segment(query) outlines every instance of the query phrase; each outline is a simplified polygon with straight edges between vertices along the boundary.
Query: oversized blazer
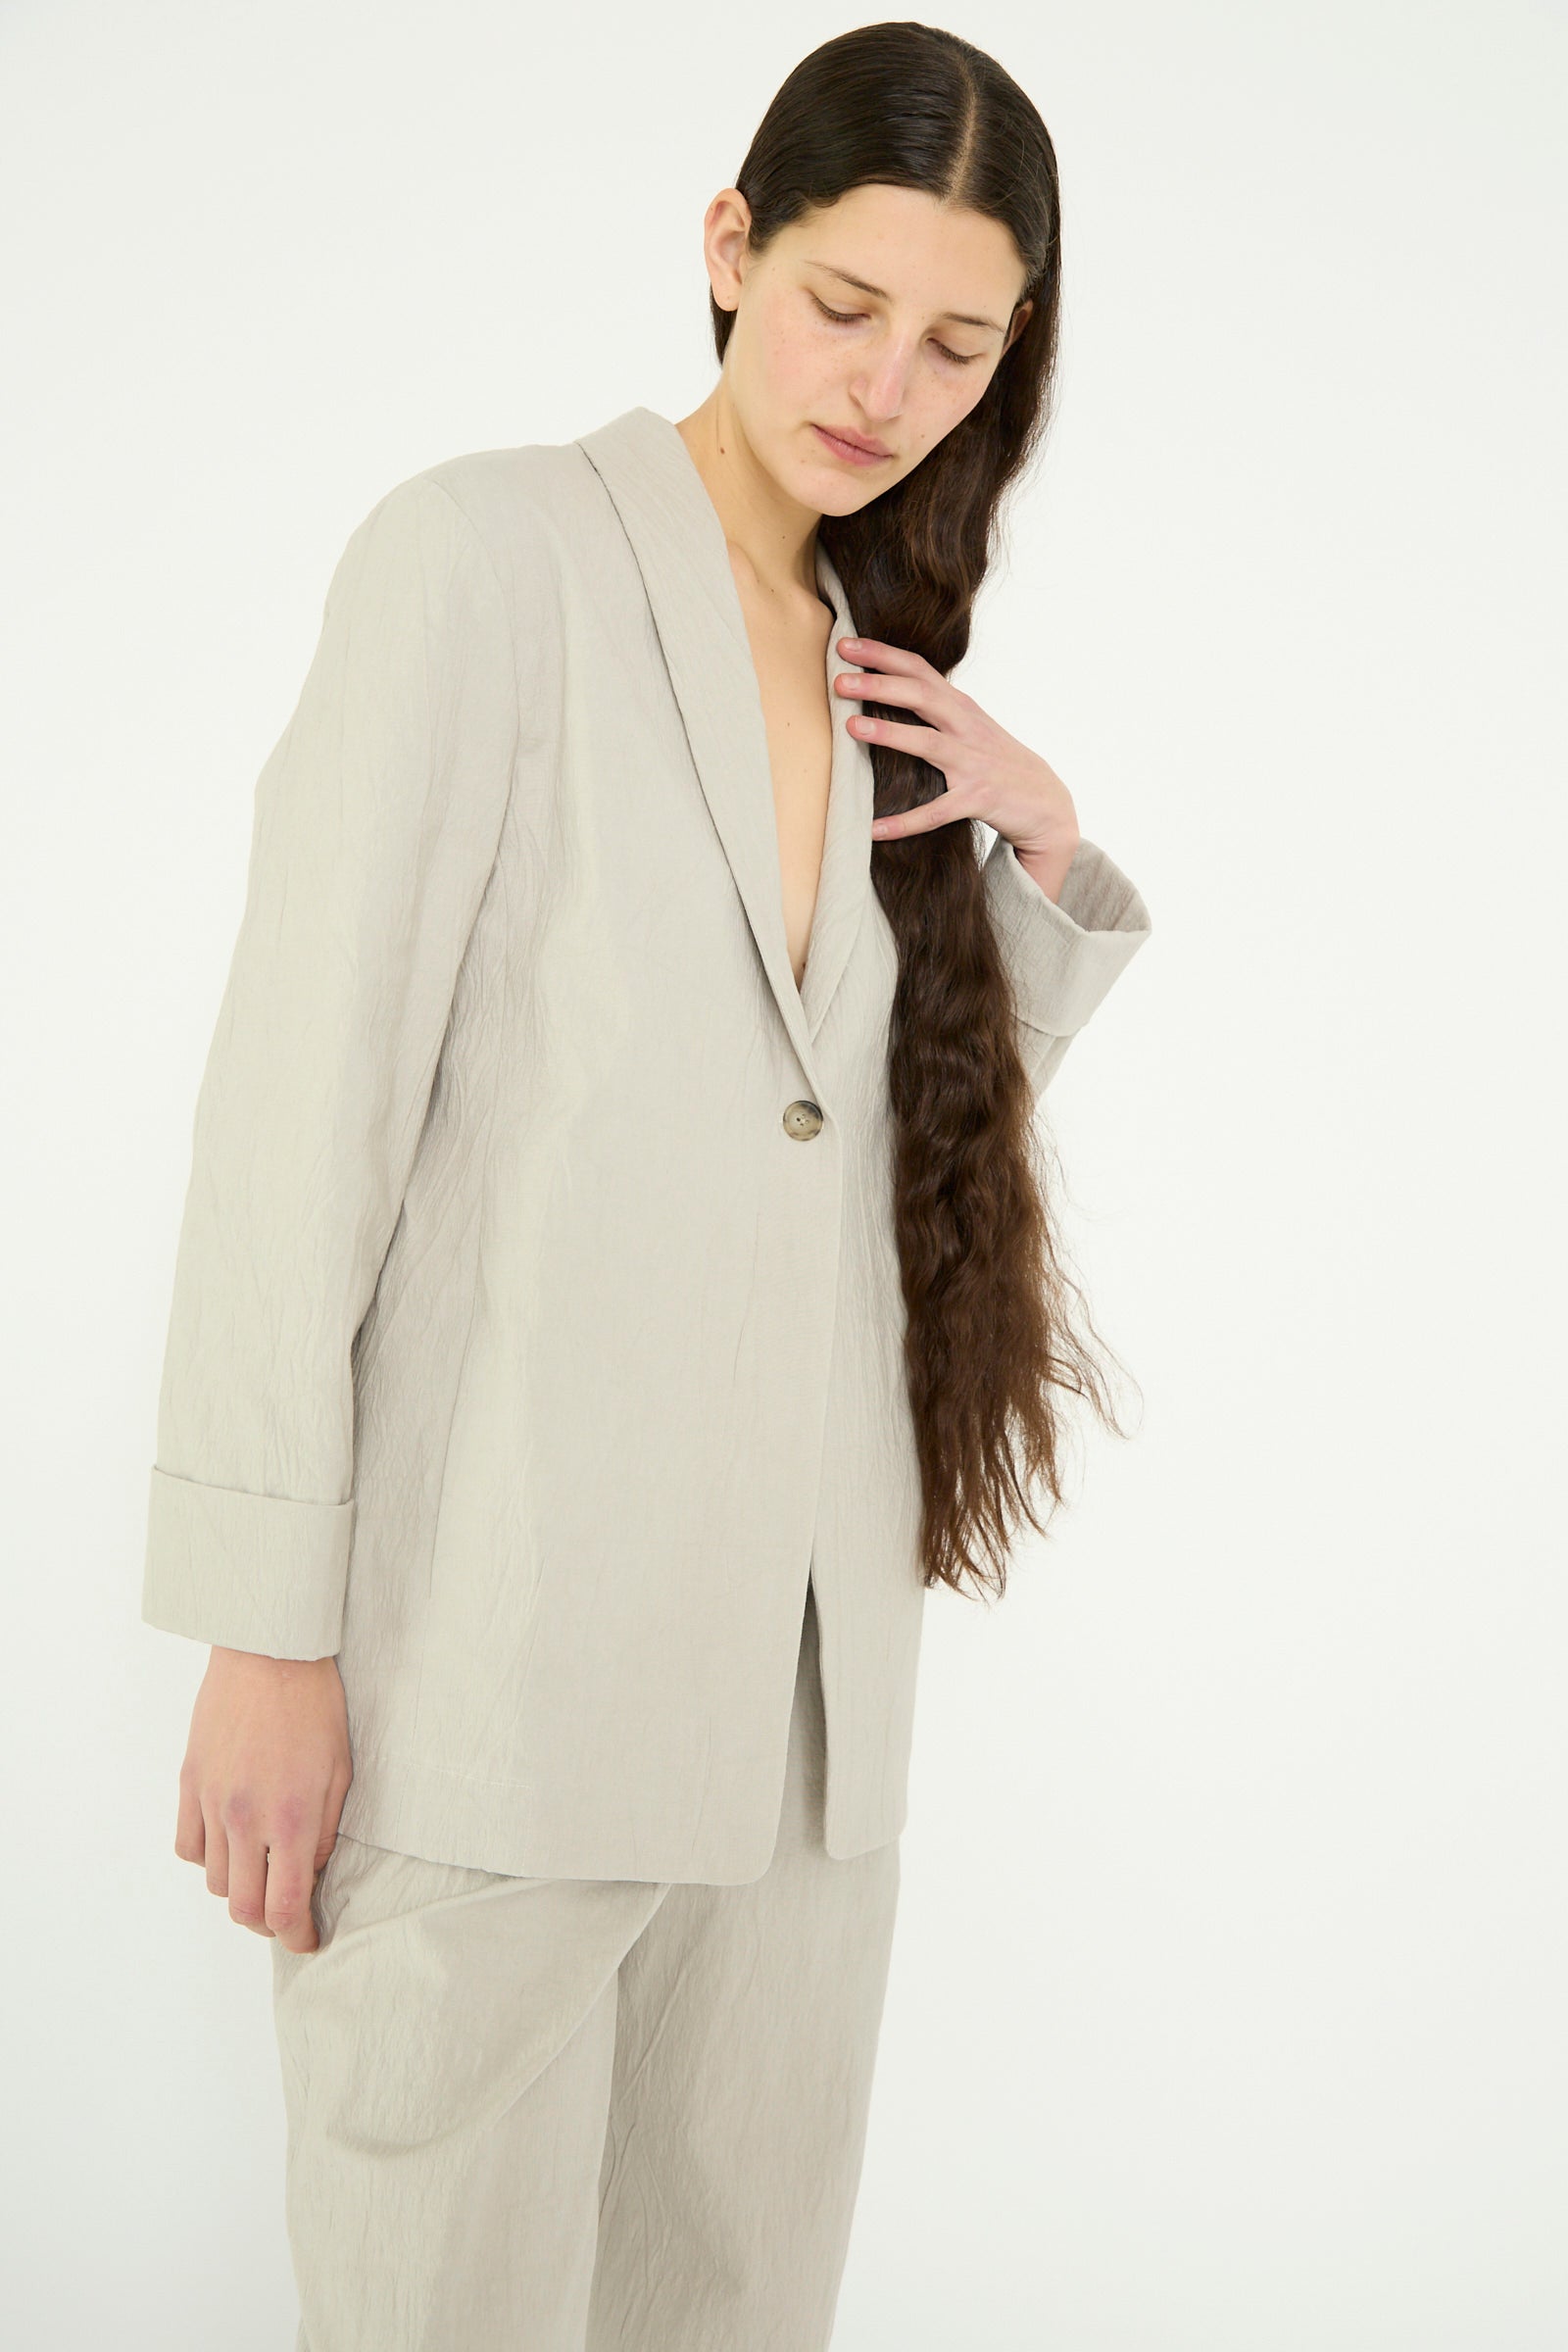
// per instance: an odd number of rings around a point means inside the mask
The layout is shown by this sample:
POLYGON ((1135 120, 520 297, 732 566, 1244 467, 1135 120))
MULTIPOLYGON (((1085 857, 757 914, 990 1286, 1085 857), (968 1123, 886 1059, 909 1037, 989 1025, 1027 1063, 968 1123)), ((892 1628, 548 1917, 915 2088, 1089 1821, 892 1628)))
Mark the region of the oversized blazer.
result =
MULTIPOLYGON (((853 616, 824 553, 832 755, 824 856, 803 987, 792 973, 760 692, 719 516, 673 422, 641 406, 572 442, 461 454, 392 487, 354 529, 330 578, 319 637, 294 711, 257 780, 246 904, 199 1091, 161 1383, 143 1584, 145 1621, 206 1642, 299 1659, 336 1654, 346 1695, 354 1776, 339 1826, 370 1843, 508 1874, 746 1883, 766 1869, 775 1839, 802 1612, 815 1587, 827 1737, 825 1844, 847 1858, 901 1832, 923 1605, 917 1467, 901 1353, 905 1314, 891 1216, 886 1059, 896 943, 870 880, 872 762, 832 687, 853 616)), ((1085 840, 1054 904, 997 836, 983 867, 1037 1091, 1151 930, 1144 901, 1111 858, 1085 840)))

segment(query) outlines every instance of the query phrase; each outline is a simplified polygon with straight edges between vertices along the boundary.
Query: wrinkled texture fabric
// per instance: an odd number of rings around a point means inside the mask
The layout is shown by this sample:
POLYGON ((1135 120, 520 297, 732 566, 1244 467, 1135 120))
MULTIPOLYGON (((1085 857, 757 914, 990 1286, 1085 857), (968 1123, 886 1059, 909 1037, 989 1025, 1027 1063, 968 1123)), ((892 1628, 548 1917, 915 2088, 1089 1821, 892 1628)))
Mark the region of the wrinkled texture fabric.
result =
POLYGON ((899 1888, 898 1841, 842 1861, 821 1843, 824 1741, 812 1609, 803 1625, 777 1844, 761 1878, 741 1887, 497 1877, 339 1838, 316 1888, 319 1949, 303 1955, 273 1944, 274 2004, 288 2126, 286 2212, 302 2314, 296 2352, 813 2352, 828 2345, 859 2180, 899 1888))
MULTIPOLYGON (((764 718, 722 525, 674 424, 640 407, 573 442, 460 455, 390 489, 349 537, 297 707, 258 779, 246 906, 199 1094, 161 1389, 143 1592, 146 1620, 197 1640, 281 1656, 338 1656, 355 1763, 342 1828, 364 1842, 504 1874, 740 1884, 766 1869, 781 1798, 796 1639, 808 1576, 819 1608, 827 1737, 826 1850, 848 1859, 902 1829, 924 1592, 918 1569, 919 1482, 902 1355, 905 1315, 893 1229, 886 1051, 897 949, 870 881, 871 759, 832 687, 853 616, 825 555, 833 750, 823 864, 803 987, 790 967, 764 718)), ((1102 850, 1083 841, 1054 904, 998 838, 983 869, 1038 1090, 1150 932, 1141 895, 1102 850)))

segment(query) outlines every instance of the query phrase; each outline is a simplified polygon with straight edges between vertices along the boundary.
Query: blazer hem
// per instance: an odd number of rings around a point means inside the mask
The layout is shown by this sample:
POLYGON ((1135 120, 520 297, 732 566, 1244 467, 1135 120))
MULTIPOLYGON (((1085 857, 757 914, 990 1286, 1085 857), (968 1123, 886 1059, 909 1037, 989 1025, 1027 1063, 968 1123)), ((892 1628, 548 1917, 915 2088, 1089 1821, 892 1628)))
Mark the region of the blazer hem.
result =
MULTIPOLYGON (((562 1830, 541 1817, 524 1785, 458 1772, 437 1764, 369 1751, 355 1753, 354 1774, 338 1823, 345 1838, 418 1857, 503 1876, 677 1884, 746 1885, 762 1878, 774 1857, 782 1793, 780 1787, 760 1840, 737 1833, 724 1839, 562 1830)), ((902 1807, 893 1825, 825 1837, 825 1849, 833 1859, 850 1859, 895 1839, 905 1825, 902 1807)))

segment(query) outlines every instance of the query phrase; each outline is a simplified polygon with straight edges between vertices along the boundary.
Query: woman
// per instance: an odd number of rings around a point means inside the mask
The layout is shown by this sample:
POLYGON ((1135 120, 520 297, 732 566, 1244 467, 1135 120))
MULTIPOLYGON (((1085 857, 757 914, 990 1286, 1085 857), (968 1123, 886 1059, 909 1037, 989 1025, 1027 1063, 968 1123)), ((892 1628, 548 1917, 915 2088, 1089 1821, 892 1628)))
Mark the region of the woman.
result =
POLYGON ((198 1104, 153 1468, 144 1615, 214 1646, 182 1773, 176 1849, 272 1948, 289 2130, 288 2217, 310 2352, 403 2346, 811 2348, 827 2344, 856 2193, 893 1923, 919 1628, 929 1585, 1003 1589, 1007 1537, 1056 1487, 1056 1390, 1106 1401, 1054 1253, 1032 1112, 1068 1044, 1149 932, 1147 910, 1048 765, 953 686, 1001 503, 1041 430, 1055 352, 1059 249, 1054 153, 1036 110, 993 61, 948 33, 906 23, 830 40, 789 76, 705 227, 720 379, 679 425, 640 407, 571 443, 468 454, 397 485, 349 538, 298 706, 259 781, 247 905, 198 1104))

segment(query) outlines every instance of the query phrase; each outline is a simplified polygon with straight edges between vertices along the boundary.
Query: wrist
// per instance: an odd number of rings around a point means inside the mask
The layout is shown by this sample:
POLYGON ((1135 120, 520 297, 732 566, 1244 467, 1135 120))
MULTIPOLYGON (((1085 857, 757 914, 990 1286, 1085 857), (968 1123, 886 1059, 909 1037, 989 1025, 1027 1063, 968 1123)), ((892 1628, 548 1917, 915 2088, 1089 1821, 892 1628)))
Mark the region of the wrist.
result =
POLYGON ((1053 902, 1057 901, 1079 845, 1080 837, 1075 832, 1045 845, 1012 844, 1012 853, 1031 879, 1053 902))

